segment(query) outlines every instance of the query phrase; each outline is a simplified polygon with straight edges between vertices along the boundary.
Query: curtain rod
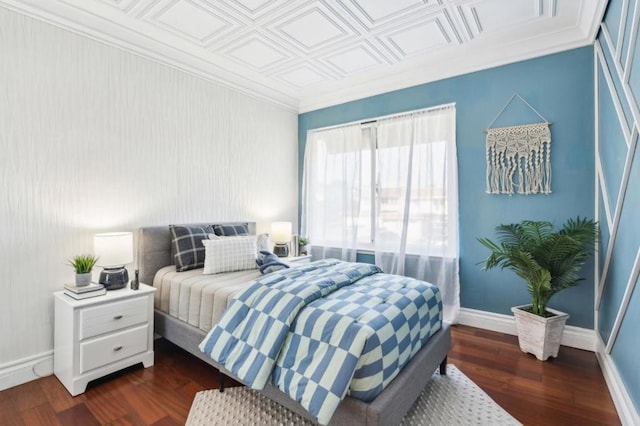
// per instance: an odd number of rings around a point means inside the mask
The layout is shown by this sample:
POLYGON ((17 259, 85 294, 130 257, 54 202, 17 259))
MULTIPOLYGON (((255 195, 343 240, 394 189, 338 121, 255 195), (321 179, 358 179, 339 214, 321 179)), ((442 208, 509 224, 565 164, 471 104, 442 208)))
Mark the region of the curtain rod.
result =
POLYGON ((313 129, 309 129, 308 132, 324 131, 327 130, 340 128, 349 126, 357 124, 363 125, 364 124, 372 124, 380 120, 399 117, 406 115, 414 114, 420 112, 428 112, 451 107, 457 104, 453 102, 446 104, 425 108, 419 109, 397 113, 385 115, 373 118, 367 118, 360 120, 334 125, 318 128, 313 129))

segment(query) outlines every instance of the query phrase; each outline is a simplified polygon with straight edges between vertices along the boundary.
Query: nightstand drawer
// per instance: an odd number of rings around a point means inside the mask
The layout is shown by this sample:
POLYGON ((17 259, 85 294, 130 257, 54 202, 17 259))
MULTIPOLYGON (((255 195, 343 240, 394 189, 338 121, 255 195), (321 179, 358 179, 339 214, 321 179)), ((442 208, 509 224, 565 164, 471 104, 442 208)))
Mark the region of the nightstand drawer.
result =
POLYGON ((148 321, 148 297, 140 297, 80 310, 80 327, 79 338, 83 339, 109 332, 121 329, 148 321))
POLYGON ((81 343, 80 348, 80 369, 79 373, 82 374, 93 369, 112 363, 147 350, 149 328, 147 323, 143 326, 102 337, 100 337, 88 342, 81 343))

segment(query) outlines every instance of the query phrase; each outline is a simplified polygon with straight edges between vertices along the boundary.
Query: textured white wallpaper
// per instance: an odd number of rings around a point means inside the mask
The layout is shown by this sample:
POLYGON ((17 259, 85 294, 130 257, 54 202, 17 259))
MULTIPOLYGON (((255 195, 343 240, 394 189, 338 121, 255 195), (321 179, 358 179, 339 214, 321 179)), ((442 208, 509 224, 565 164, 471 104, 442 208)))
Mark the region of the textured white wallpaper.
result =
POLYGON ((71 255, 92 250, 93 233, 118 230, 135 231, 138 226, 209 220, 256 220, 261 231, 273 220, 293 220, 297 218, 297 114, 145 59, 0 7, 0 173, 2 188, 0 195, 0 369, 17 361, 49 351, 53 346, 53 292, 74 279, 72 269, 64 264, 71 255))

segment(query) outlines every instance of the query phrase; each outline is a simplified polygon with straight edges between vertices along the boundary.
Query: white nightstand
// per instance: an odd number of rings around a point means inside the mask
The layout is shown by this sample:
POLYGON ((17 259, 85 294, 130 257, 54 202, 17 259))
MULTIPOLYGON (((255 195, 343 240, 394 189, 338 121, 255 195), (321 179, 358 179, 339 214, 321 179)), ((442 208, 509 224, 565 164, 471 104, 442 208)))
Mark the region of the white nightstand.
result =
POLYGON ((135 291, 128 287, 109 291, 104 295, 77 301, 61 291, 54 293, 55 306, 54 373, 70 393, 75 396, 84 392, 88 382, 132 365, 142 362, 145 368, 152 366, 154 362, 153 341, 153 312, 155 288, 140 283, 139 290, 135 291))
POLYGON ((294 267, 310 263, 311 261, 311 255, 306 255, 302 256, 290 257, 286 257, 279 259, 286 263, 290 264, 291 267, 294 267))

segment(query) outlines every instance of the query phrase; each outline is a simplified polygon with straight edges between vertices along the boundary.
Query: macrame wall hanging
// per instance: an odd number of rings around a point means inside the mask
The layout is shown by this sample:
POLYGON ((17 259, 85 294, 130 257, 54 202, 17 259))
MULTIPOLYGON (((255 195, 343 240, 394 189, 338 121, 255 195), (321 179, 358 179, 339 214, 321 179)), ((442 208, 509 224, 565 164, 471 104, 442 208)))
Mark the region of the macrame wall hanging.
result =
POLYGON ((493 194, 507 194, 512 195, 514 191, 520 194, 551 194, 551 167, 550 152, 551 144, 550 123, 516 92, 508 101, 488 127, 486 131, 486 192, 493 194), (543 120, 543 122, 516 126, 495 128, 491 127, 516 96, 543 120))

